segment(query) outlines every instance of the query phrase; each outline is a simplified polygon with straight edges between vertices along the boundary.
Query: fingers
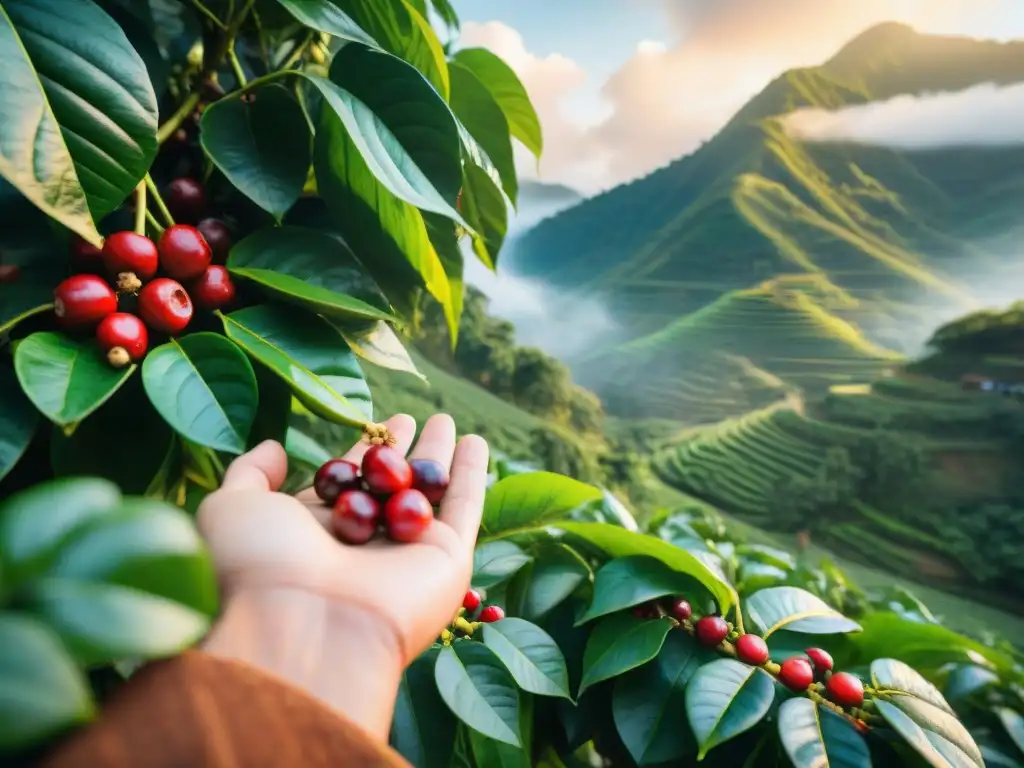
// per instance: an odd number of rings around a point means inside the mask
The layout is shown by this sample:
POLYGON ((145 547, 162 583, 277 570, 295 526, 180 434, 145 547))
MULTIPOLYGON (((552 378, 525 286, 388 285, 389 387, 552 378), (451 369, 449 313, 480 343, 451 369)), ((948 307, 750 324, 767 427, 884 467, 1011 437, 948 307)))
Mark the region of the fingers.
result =
MULTIPOLYGON (((396 441, 395 447, 404 454, 408 451, 415 436, 416 422, 412 417, 406 414, 397 414, 386 420, 384 424, 396 441)), ((359 465, 371 444, 361 438, 342 458, 359 465)))
POLYGON ((287 456, 281 444, 270 439, 259 444, 253 449, 234 460, 227 469, 221 485, 221 490, 240 491, 252 490, 261 491, 277 491, 285 481, 287 474, 287 456))
POLYGON ((456 426, 451 416, 444 414, 435 414, 428 419, 423 428, 414 448, 411 452, 410 458, 417 459, 430 459, 437 462, 447 470, 451 467, 456 445, 456 426))
POLYGON ((486 487, 489 451, 486 441, 477 435, 469 435, 462 438, 455 449, 451 469, 451 482, 440 507, 439 519, 454 529, 461 539, 471 545, 475 541, 482 515, 486 487))

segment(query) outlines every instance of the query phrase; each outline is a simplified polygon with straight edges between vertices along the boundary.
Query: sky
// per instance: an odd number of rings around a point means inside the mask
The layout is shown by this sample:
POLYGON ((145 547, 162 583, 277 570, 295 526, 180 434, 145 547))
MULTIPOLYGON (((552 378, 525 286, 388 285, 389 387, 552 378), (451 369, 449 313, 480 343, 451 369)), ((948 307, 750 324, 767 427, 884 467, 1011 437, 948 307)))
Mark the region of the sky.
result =
MULTIPOLYGON (((692 151, 713 134, 750 98, 786 69, 822 63, 862 30, 882 21, 905 21, 920 31, 1001 39, 1024 38, 1024 0, 503 0, 452 0, 463 22, 458 47, 486 46, 501 55, 519 75, 536 105, 545 135, 545 151, 539 169, 540 180, 565 183, 588 195, 646 174, 692 151)), ((538 177, 537 165, 521 147, 516 148, 519 167, 524 177, 538 177)))

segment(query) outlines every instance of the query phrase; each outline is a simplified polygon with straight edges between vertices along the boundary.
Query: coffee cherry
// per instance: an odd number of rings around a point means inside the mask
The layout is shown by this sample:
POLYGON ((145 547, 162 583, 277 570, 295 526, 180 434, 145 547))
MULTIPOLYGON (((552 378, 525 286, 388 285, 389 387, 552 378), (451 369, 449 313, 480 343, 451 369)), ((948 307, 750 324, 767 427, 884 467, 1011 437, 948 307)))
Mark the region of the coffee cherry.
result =
POLYGON ((692 616, 692 606, 687 600, 680 598, 672 601, 670 608, 670 613, 677 621, 682 622, 688 619, 692 616))
POLYGON ((410 487, 396 493, 388 499, 384 506, 385 527, 390 538, 398 542, 411 543, 420 539, 434 519, 433 510, 429 502, 421 492, 410 487))
POLYGON ((466 611, 471 613, 475 612, 481 603, 481 596, 476 590, 470 589, 465 594, 462 606, 466 611))
POLYGON ((723 617, 719 616, 705 616, 698 620, 695 629, 698 642, 705 647, 716 647, 725 639, 729 632, 729 628, 727 623, 723 617))
POLYGON ((203 274, 212 261, 212 250, 199 230, 189 224, 176 224, 166 229, 159 240, 158 247, 160 266, 167 275, 178 280, 190 280, 203 274))
POLYGON ((649 619, 660 618, 661 613, 656 602, 649 601, 644 603, 637 605, 632 608, 632 614, 638 618, 649 619))
POLYGON ((825 684, 828 697, 835 703, 847 709, 862 706, 864 699, 864 689, 863 684, 859 678, 847 672, 836 672, 829 677, 825 684))
POLYGON ((505 616, 505 612, 500 606, 494 605, 489 605, 484 607, 478 618, 479 621, 485 623, 491 623, 502 620, 505 616))
POLYGON ((371 496, 362 490, 346 490, 339 495, 334 505, 331 520, 333 534, 345 543, 359 545, 367 543, 375 533, 380 520, 380 504, 371 496))
POLYGON ((204 213, 206 206, 206 199, 205 192, 201 184, 194 179, 182 177, 171 181, 167 188, 165 199, 167 206, 175 220, 186 223, 195 223, 204 213))
POLYGON ((193 316, 193 306, 190 298, 182 286, 177 282, 168 278, 158 278, 144 286, 138 296, 138 311, 141 318, 150 329, 171 335, 178 333, 187 326, 193 316))
POLYGON ((13 284, 19 279, 21 271, 19 265, 9 264, 0 264, 0 284, 13 284))
POLYGON ((144 323, 136 316, 121 312, 115 312, 105 317, 97 327, 96 337, 100 347, 107 354, 108 360, 115 367, 122 367, 129 362, 138 362, 144 357, 148 349, 148 332, 144 323))
POLYGON ((753 666, 760 666, 769 660, 769 650, 767 644, 761 637, 751 634, 742 634, 736 641, 735 645, 738 659, 753 666))
POLYGON ((342 459, 334 459, 325 463, 319 468, 314 477, 313 486, 316 495, 328 505, 333 505, 344 491, 360 489, 359 467, 352 462, 342 459))
POLYGON ((368 489, 372 494, 392 494, 412 487, 413 480, 413 471, 403 454, 395 448, 384 445, 375 445, 370 447, 364 456, 362 463, 362 475, 368 489))
POLYGON ((102 250, 77 235, 72 235, 70 249, 73 270, 80 273, 98 273, 103 271, 103 261, 102 250))
POLYGON ((412 486, 423 493, 432 505, 439 505, 450 483, 450 477, 448 471, 438 462, 428 459, 410 459, 408 462, 412 470, 413 477, 412 486))
POLYGON ((112 288, 102 279, 96 275, 82 274, 72 276, 59 283, 54 292, 54 311, 59 324, 66 329, 75 329, 93 327, 105 317, 117 311, 117 298, 112 288))
POLYGON ((811 663, 805 657, 792 657, 785 660, 781 665, 778 678, 783 685, 795 692, 805 691, 813 682, 814 675, 811 663))
POLYGON ((221 220, 214 218, 205 218, 198 223, 197 227, 211 248, 214 263, 222 263, 226 260, 232 245, 232 234, 228 226, 221 220))
POLYGON ((202 309, 211 310, 223 308, 232 302, 235 296, 235 287, 229 272, 225 267, 216 264, 208 266, 205 271, 191 286, 191 295, 196 305, 202 309))
POLYGON ((804 651, 812 663, 816 672, 820 675, 833 669, 833 659, 828 652, 820 648, 809 648, 804 651))
POLYGON ((147 281, 155 277, 158 267, 158 254, 157 247, 149 237, 130 231, 121 231, 113 234, 106 238, 102 251, 103 266, 108 276, 113 279, 122 273, 134 273, 141 281, 147 281))

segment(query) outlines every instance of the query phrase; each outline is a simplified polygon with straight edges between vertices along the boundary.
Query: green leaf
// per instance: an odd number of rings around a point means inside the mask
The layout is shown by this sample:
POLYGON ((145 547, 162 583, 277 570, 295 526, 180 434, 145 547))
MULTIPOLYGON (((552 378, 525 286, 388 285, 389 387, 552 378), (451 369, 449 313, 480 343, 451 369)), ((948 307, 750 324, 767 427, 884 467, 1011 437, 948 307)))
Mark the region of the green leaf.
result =
POLYGON ((473 237, 473 250, 484 265, 493 270, 495 267, 508 230, 508 210, 506 200, 493 179, 485 170, 475 163, 467 160, 464 166, 462 209, 466 218, 480 235, 473 237))
POLYGON ((335 458, 330 452, 311 437, 294 427, 288 427, 285 445, 285 450, 289 457, 305 465, 311 469, 316 470, 325 463, 335 458))
POLYGON ((523 619, 511 617, 493 623, 483 624, 483 641, 505 665, 521 689, 537 695, 570 698, 568 676, 565 660, 555 641, 541 628, 523 619))
POLYGON ((533 768, 531 757, 533 750, 534 700, 530 694, 521 691, 519 695, 519 718, 522 747, 516 747, 486 737, 471 729, 466 731, 476 766, 487 766, 487 768, 533 768))
POLYGON ((361 427, 372 417, 370 393, 356 359, 337 332, 321 318, 272 305, 263 305, 240 310, 222 317, 228 337, 253 358, 266 366, 289 385, 298 400, 312 412, 322 417, 347 426, 361 427))
MULTIPOLYGON (((34 316, 53 311, 53 291, 57 284, 67 277, 67 269, 66 264, 38 261, 34 263, 20 264, 21 273, 19 279, 13 283, 0 284, 0 339, 13 330, 21 323, 34 316)), ((52 248, 52 243, 47 243, 48 247, 52 248)), ((5 251, 5 264, 8 258, 5 251)))
POLYGON ((744 607, 752 623, 766 639, 780 629, 808 634, 833 634, 857 632, 863 628, 858 623, 845 617, 816 596, 799 588, 788 586, 781 586, 761 590, 746 599, 744 607))
POLYGON ((713 572, 707 565, 685 550, 654 537, 630 531, 611 524, 596 523, 558 522, 557 527, 597 547, 613 558, 621 558, 637 555, 643 555, 659 560, 673 570, 691 576, 706 588, 716 600, 723 615, 728 614, 732 607, 738 605, 738 598, 732 587, 713 572))
POLYGON ((506 581, 516 573, 532 559, 516 545, 506 541, 485 542, 478 546, 474 552, 472 584, 477 587, 484 588, 490 588, 506 581))
POLYGON ((286 441, 294 400, 291 389, 286 382, 263 364, 258 363, 253 366, 259 393, 259 405, 247 447, 250 449, 267 439, 282 443, 286 441))
POLYGON ((638 766, 679 762, 684 756, 696 751, 696 742, 687 724, 679 722, 678 713, 684 711, 686 685, 700 667, 716 658, 714 653, 699 646, 693 638, 684 632, 669 632, 661 650, 654 660, 618 678, 613 685, 612 712, 617 731, 638 766))
POLYGON ((565 519, 572 510, 581 504, 600 497, 600 490, 594 487, 565 476, 547 472, 534 472, 507 477, 494 485, 487 492, 480 533, 487 537, 506 534, 521 528, 530 528, 557 520, 565 519))
POLYGON ((449 220, 436 214, 426 213, 423 216, 429 239, 441 262, 449 287, 449 302, 442 304, 451 342, 450 348, 454 352, 457 345, 461 315, 463 308, 465 288, 464 274, 465 260, 455 225, 449 220))
POLYGON ((500 177, 501 186, 514 204, 517 199, 518 184, 508 120, 492 94, 471 69, 455 60, 450 66, 451 84, 450 104, 453 112, 494 165, 500 177))
POLYGON ((355 354, 367 361, 380 367, 401 372, 410 373, 425 382, 426 378, 420 373, 406 348, 390 325, 382 321, 369 323, 347 322, 332 322, 355 354))
POLYGON ((254 280, 283 300, 303 305, 318 313, 343 319, 391 319, 388 302, 372 279, 341 240, 327 233, 303 227, 287 226, 257 230, 234 246, 226 264, 234 272, 254 280))
POLYGON ((411 764, 420 768, 448 768, 456 738, 456 720, 439 695, 435 679, 434 669, 440 650, 433 647, 415 660, 404 672, 396 701, 395 711, 390 733, 390 743, 411 764))
POLYGON ((658 654, 672 626, 668 619, 649 620, 637 618, 627 613, 609 616, 597 624, 588 639, 583 660, 583 672, 578 694, 582 695, 587 688, 597 683, 622 674, 651 660, 658 654))
POLYGON ((574 550, 562 544, 539 549, 535 554, 534 567, 524 595, 523 614, 528 620, 537 621, 563 602, 567 598, 585 581, 589 581, 591 574, 589 566, 574 550))
POLYGON ((176 339, 149 352, 142 366, 143 383, 152 405, 176 432, 195 443, 219 451, 235 454, 244 453, 260 400, 252 364, 234 343, 215 333, 198 333, 176 339))
POLYGON ((75 666, 54 634, 35 619, 12 612, 4 612, 0 618, 0 692, 0 752, 5 753, 27 749, 50 740, 62 731, 92 720, 97 712, 83 674, 75 666))
POLYGON ((967 698, 977 691, 999 681, 999 676, 994 672, 986 668, 973 664, 959 664, 951 672, 944 686, 944 698, 948 701, 954 701, 967 698))
POLYGON ((117 487, 108 481, 92 478, 73 478, 54 481, 35 485, 8 498, 0 507, 0 557, 5 567, 4 580, 15 581, 41 572, 56 555, 63 540, 78 527, 115 512, 121 501, 121 495, 117 487))
POLYGON ((25 397, 11 369, 4 365, 0 369, 0 481, 4 478, 19 461, 29 446, 38 426, 38 414, 25 397))
POLYGON ((886 722, 904 738, 908 745, 935 768, 984 768, 984 761, 981 752, 966 729, 957 718, 922 699, 908 695, 898 694, 885 699, 875 699, 875 705, 886 722))
POLYGON ((897 660, 884 658, 873 661, 870 668, 873 687, 881 694, 894 693, 903 693, 921 699, 951 715, 955 715, 955 712, 935 686, 929 682, 915 670, 906 664, 897 660))
POLYGON ((542 133, 539 119, 525 88, 510 67, 498 56, 489 50, 482 48, 468 48, 457 52, 454 61, 471 70, 490 91, 506 116, 512 135, 520 141, 539 159, 543 149, 542 133))
POLYGON ((148 170, 157 150, 157 103, 145 65, 114 20, 89 0, 62 5, 58 11, 49 0, 5 0, 0 11, 0 60, 9 86, 0 97, 0 111, 5 117, 0 135, 0 173, 45 213, 94 244, 102 242, 94 224, 120 205, 148 170))
POLYGON ((687 717, 699 745, 698 760, 702 760, 711 749, 751 729, 766 716, 774 700, 775 686, 772 678, 762 670, 731 659, 719 659, 701 667, 694 675, 687 688, 685 699, 687 717))
POLYGON ((1020 752, 1024 755, 1024 716, 1013 710, 1006 707, 995 708, 995 712, 1011 740, 1020 752))
POLYGON ((168 599, 119 585, 84 582, 58 579, 47 579, 33 585, 29 595, 30 609, 51 626, 81 665, 88 666, 106 663, 125 657, 158 658, 180 653, 202 637, 209 627, 209 617, 192 609, 168 599))
POLYGON ((654 599, 671 595, 692 595, 694 587, 700 584, 691 576, 674 570, 660 560, 645 556, 618 557, 609 561, 596 572, 592 601, 586 612, 576 621, 580 625, 599 617, 641 604, 654 599))
POLYGON ((293 15, 295 19, 305 26, 351 42, 356 42, 376 47, 376 42, 354 19, 331 0, 278 0, 279 3, 293 15))
POLYGON ((872 762, 867 745, 861 736, 850 723, 831 711, 806 698, 794 697, 784 702, 779 709, 778 730, 780 740, 795 768, 871 768, 872 762))
POLYGON ((441 650, 435 668, 435 681, 441 697, 454 714, 469 727, 493 739, 515 746, 521 746, 518 717, 518 689, 505 667, 490 649, 478 642, 460 642, 441 650))
POLYGON ((222 98, 205 109, 202 116, 200 137, 202 146, 213 162, 236 188, 279 221, 300 196, 307 177, 311 161, 311 140, 309 128, 300 105, 284 87, 276 84, 263 87, 248 94, 249 98, 222 98))

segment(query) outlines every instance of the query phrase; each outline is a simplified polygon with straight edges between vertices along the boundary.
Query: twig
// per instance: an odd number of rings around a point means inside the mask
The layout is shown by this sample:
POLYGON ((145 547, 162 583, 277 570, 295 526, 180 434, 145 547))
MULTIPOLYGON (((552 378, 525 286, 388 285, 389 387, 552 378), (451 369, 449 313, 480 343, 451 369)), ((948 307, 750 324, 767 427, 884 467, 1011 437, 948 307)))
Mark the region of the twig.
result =
POLYGON ((146 216, 148 212, 147 207, 147 189, 144 179, 136 186, 136 205, 134 227, 135 234, 145 235, 145 228, 146 216))
POLYGON ((169 226, 173 226, 175 222, 170 212, 162 199, 156 186, 150 175, 148 173, 145 178, 145 182, 148 189, 153 198, 154 203, 169 226))
POLYGON ((208 8, 199 0, 191 0, 192 4, 200 13, 206 17, 220 29, 226 31, 228 28, 226 24, 222 21, 208 8))
POLYGON ((192 113, 200 101, 200 94, 197 92, 192 92, 185 100, 174 114, 160 126, 157 132, 157 137, 158 143, 162 144, 175 133, 181 125, 192 113))

